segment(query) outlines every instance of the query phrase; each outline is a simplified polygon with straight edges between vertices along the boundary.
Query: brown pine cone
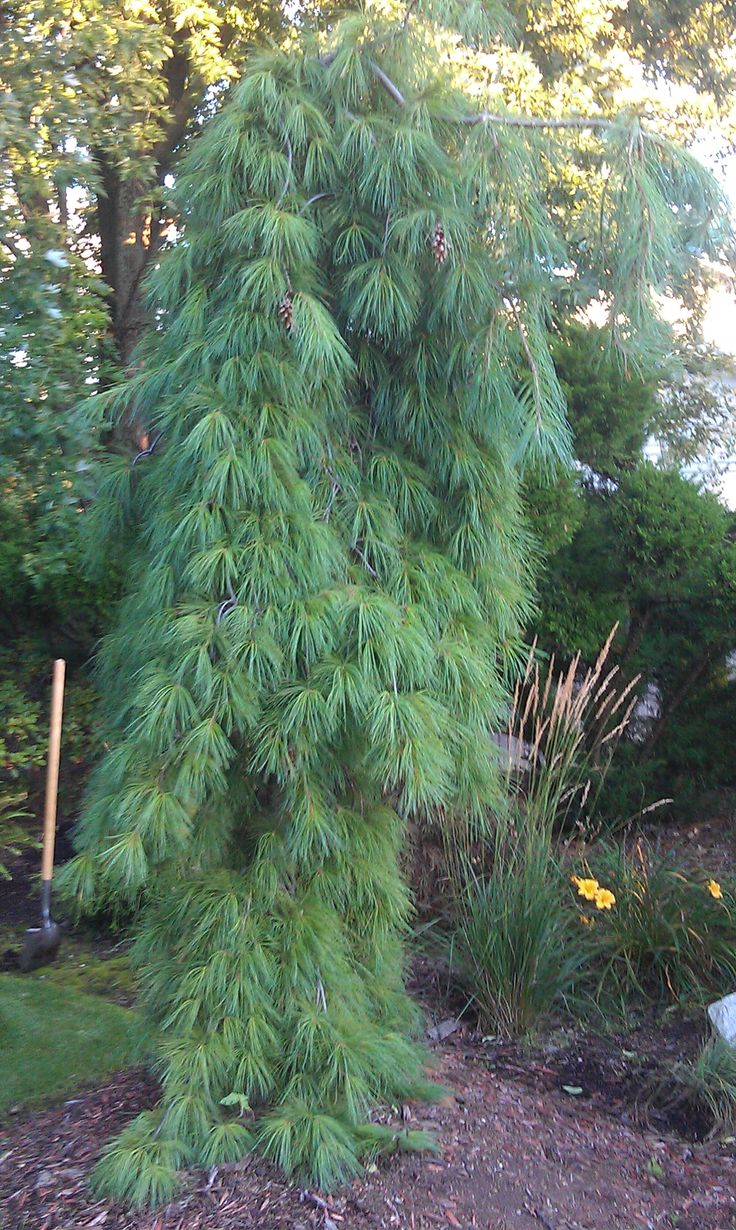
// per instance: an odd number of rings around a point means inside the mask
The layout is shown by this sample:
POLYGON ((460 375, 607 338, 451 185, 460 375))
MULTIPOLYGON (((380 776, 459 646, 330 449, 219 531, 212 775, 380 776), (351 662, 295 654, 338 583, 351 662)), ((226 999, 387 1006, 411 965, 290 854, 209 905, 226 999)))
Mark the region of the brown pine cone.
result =
POLYGON ((436 265, 441 266, 444 262, 447 255, 447 248, 445 232, 441 221, 439 219, 436 224, 432 240, 432 247, 436 265))
POLYGON ((284 326, 287 332, 291 331, 293 324, 293 301, 291 292, 287 290, 282 299, 278 309, 279 315, 284 326))

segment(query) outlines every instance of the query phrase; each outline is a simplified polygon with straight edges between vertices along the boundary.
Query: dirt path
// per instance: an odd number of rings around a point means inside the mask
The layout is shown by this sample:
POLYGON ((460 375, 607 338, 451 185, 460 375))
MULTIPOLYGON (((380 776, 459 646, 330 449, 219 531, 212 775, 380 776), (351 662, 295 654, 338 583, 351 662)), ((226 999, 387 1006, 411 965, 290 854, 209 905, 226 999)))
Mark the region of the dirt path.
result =
POLYGON ((432 1230, 436 1227, 493 1230, 731 1230, 736 1226, 736 1159, 716 1144, 696 1145, 632 1128, 591 1105, 583 1105, 562 1093, 521 1088, 489 1069, 479 1046, 457 1035, 441 1046, 439 1077, 454 1090, 454 1097, 437 1107, 412 1107, 410 1126, 433 1129, 443 1150, 438 1157, 409 1155, 380 1162, 376 1170, 326 1200, 284 1182, 263 1162, 255 1160, 189 1175, 179 1197, 162 1210, 133 1214, 91 1196, 85 1179, 104 1139, 155 1099, 155 1088, 140 1070, 121 1074, 104 1086, 43 1114, 9 1123, 0 1133, 0 1226, 5 1230, 246 1230, 432 1230))

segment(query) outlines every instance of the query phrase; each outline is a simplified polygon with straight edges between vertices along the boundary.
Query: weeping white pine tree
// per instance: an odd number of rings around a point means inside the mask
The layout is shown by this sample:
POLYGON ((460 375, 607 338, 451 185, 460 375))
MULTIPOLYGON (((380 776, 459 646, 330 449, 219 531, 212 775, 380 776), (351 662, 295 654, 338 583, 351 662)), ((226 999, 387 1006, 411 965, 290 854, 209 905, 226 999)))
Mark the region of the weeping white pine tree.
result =
MULTIPOLYGON (((565 249, 544 205, 551 137, 542 121, 484 112, 471 52, 418 3, 401 22, 363 14, 334 31, 330 50, 309 44, 254 58, 242 83, 188 156, 178 181, 182 236, 151 279, 150 296, 159 326, 144 342, 136 375, 112 395, 110 405, 148 425, 150 446, 134 463, 113 462, 97 510, 113 542, 125 524, 135 540, 129 593, 99 661, 109 750, 94 776, 65 883, 83 910, 109 901, 133 907, 140 994, 162 1076, 162 1102, 123 1131, 97 1168, 102 1187, 136 1204, 170 1195, 182 1165, 231 1159, 256 1146, 285 1169, 329 1187, 378 1150, 425 1145, 420 1133, 397 1133, 371 1122, 372 1107, 424 1092, 421 1053, 411 1036, 416 1017, 403 989, 402 944, 411 905, 398 863, 407 817, 482 821, 497 791, 488 734, 500 719, 528 605, 530 553, 519 497, 519 477, 527 460, 565 455, 564 407, 545 344, 547 307, 554 271, 565 268, 565 249)), ((616 248, 600 256, 620 345, 642 338, 649 297, 666 279, 668 266, 722 210, 716 189, 690 160, 630 122, 597 131, 609 169, 606 222, 616 248)))

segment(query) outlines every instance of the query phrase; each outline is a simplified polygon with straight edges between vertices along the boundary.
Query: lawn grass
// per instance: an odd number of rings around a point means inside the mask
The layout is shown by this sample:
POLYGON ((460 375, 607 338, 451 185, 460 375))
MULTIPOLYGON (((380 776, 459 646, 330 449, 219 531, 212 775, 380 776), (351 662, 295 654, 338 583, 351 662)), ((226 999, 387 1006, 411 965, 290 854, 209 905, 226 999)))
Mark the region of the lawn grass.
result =
POLYGON ((31 1106, 47 1100, 73 1094, 75 1090, 133 1062, 133 1039, 135 1016, 132 1011, 72 988, 55 985, 43 978, 2 974, 0 978, 0 1055, 2 1059, 2 1078, 0 1082, 0 1114, 14 1106, 31 1106))

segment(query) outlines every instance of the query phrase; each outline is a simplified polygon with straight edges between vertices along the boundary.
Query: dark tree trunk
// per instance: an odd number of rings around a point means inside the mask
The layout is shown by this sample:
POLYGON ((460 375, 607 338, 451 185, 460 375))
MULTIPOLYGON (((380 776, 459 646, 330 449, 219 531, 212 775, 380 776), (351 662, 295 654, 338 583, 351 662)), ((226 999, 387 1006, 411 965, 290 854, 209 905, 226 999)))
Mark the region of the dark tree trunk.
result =
POLYGON ((703 652, 693 663, 691 667, 663 709, 661 716, 654 726, 648 738, 642 746, 639 755, 640 760, 646 760, 653 752, 671 722, 673 716, 704 676, 712 660, 712 653, 710 649, 703 652))
POLYGON ((99 197, 97 206, 101 251, 102 275, 112 291, 110 302, 114 337, 121 362, 125 367, 129 364, 132 353, 147 323, 147 318, 141 295, 141 283, 158 235, 158 223, 145 203, 145 185, 138 180, 122 180, 116 169, 101 154, 97 160, 105 193, 99 197))
MULTIPOLYGON (((185 135, 194 112, 195 102, 189 87, 189 63, 181 30, 173 35, 175 50, 164 68, 167 85, 166 107, 170 118, 158 143, 151 151, 155 166, 155 178, 150 182, 122 176, 119 169, 105 153, 97 150, 96 157, 103 189, 96 200, 102 274, 111 291, 110 303, 113 334, 121 364, 127 369, 139 340, 150 322, 143 301, 143 281, 146 272, 161 245, 166 222, 159 205, 152 203, 152 190, 161 186, 185 135)), ((123 431, 138 444, 147 427, 131 421, 123 431)))
POLYGON ((630 614, 629 626, 625 643, 622 652, 618 659, 618 664, 622 674, 640 647, 650 622, 653 612, 653 608, 650 604, 642 611, 635 610, 630 614))

